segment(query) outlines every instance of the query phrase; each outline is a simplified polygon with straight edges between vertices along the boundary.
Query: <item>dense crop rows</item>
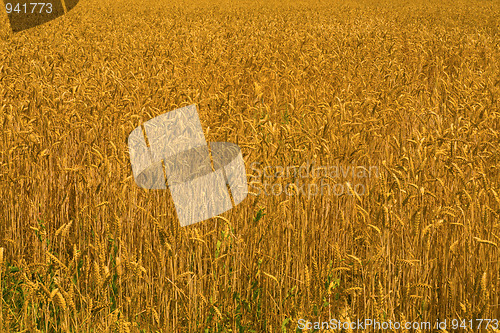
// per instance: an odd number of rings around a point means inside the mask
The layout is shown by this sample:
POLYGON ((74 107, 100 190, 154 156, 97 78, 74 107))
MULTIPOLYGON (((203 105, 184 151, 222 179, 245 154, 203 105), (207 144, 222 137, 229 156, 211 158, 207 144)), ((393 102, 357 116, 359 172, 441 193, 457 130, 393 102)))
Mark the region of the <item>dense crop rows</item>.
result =
POLYGON ((300 320, 363 319, 402 321, 490 318, 500 319, 500 112, 500 3, 496 1, 384 1, 374 5, 367 1, 226 1, 84 0, 64 17, 25 32, 12 35, 5 15, 0 16, 0 239, 1 284, 0 325, 7 332, 149 332, 294 332, 300 320), (220 217, 180 229, 168 191, 146 191, 135 186, 125 139, 135 127, 160 114, 196 102, 207 141, 231 141, 242 147, 252 192, 244 202, 220 217), (290 185, 291 192, 278 191, 285 184, 294 183, 293 174, 272 176, 262 170, 278 170, 277 166, 310 168, 372 167, 379 172, 367 178, 308 173, 299 179, 307 189, 340 185, 344 194, 315 194, 290 185))

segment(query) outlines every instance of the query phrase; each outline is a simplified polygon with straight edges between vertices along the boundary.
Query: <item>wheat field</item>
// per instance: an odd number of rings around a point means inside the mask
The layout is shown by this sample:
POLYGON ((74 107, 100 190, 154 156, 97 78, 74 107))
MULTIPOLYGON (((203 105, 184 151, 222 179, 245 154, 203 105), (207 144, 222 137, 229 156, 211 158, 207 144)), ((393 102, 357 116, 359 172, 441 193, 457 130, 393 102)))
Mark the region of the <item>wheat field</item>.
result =
MULTIPOLYGON (((300 320, 315 321, 371 319, 380 321, 413 322, 500 320, 500 109, 500 2, 467 0, 369 1, 244 1, 82 0, 75 9, 57 20, 13 35, 4 11, 0 16, 0 291, 0 331, 13 332, 301 332, 300 320), (133 129, 160 114, 196 103, 207 141, 236 142, 242 149, 251 193, 241 204, 220 216, 181 229, 169 191, 139 189, 133 179, 126 139, 133 129), (378 174, 357 179, 307 173, 301 179, 310 189, 342 183, 344 193, 306 193, 291 185, 291 192, 268 192, 296 181, 296 174, 272 174, 279 166, 334 170, 334 166, 374 168, 378 174), (364 191, 355 191, 353 181, 364 191)), ((478 327, 454 329, 448 324, 447 331, 476 332, 478 327)), ((493 324, 481 331, 496 332, 493 324)), ((382 329, 367 328, 358 331, 374 332, 382 329)), ((413 328, 399 332, 430 331, 413 328)), ((336 331, 312 328, 310 332, 336 331)))

